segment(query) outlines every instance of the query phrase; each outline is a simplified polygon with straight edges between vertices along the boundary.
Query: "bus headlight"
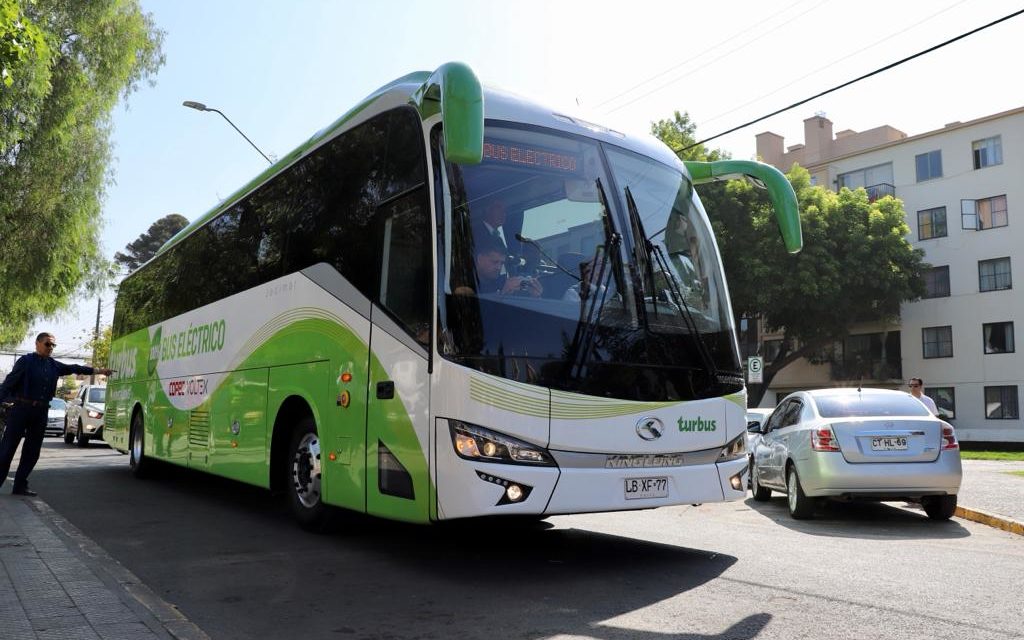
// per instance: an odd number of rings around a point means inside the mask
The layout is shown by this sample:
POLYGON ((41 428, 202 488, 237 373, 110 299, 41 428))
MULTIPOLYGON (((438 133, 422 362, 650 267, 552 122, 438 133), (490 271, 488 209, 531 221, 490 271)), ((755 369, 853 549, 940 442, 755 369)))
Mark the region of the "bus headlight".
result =
POLYGON ((747 452, 746 443, 746 433, 742 433, 728 443, 721 451, 719 456, 717 462, 724 462, 737 459, 746 456, 747 452))
POLYGON ((464 459, 505 464, 520 464, 540 466, 556 466, 553 458, 544 449, 509 436, 503 435, 476 425, 450 419, 449 424, 454 448, 457 454, 464 459))

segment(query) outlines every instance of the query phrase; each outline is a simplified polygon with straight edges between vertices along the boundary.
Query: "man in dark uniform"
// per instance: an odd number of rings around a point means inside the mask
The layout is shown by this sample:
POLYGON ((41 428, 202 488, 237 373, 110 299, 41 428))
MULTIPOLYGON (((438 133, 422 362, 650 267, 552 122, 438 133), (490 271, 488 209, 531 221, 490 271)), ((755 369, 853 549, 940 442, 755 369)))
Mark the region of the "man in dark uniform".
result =
POLYGON ((54 397, 59 377, 70 374, 94 374, 111 375, 114 370, 77 365, 68 365, 54 360, 51 355, 56 345, 54 335, 47 333, 42 333, 37 336, 35 344, 36 352, 23 356, 17 360, 11 372, 0 386, 0 402, 8 407, 7 422, 0 445, 0 486, 5 481, 20 441, 24 436, 24 444, 15 477, 12 494, 34 496, 36 492, 29 490, 27 480, 39 457, 46 426, 49 402, 54 397))

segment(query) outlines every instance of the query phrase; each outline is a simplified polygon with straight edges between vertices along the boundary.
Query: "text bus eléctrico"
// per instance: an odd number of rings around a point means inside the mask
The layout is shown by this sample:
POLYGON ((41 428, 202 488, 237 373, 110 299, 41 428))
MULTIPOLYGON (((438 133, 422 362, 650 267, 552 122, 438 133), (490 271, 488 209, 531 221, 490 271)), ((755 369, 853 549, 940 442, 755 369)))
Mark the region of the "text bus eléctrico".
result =
POLYGON ((156 459, 285 492, 302 525, 322 526, 335 506, 412 523, 502 514, 534 517, 739 499, 744 495, 745 390, 721 257, 693 184, 738 175, 752 176, 770 192, 788 250, 798 251, 802 242, 795 197, 785 177, 769 166, 749 161, 682 162, 657 139, 627 136, 482 86, 467 66, 450 62, 432 73, 412 73, 385 86, 167 242, 160 252, 121 284, 114 319, 106 437, 139 474, 156 459))

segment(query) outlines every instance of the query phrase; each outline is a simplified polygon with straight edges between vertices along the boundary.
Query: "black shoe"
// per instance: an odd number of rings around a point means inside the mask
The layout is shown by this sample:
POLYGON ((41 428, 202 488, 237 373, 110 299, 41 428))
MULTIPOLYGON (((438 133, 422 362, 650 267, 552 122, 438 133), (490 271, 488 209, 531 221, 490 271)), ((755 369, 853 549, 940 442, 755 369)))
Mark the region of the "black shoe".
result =
POLYGON ((26 487, 27 488, 16 489, 18 488, 12 490, 12 495, 20 495, 24 496, 33 497, 38 495, 38 493, 26 487))

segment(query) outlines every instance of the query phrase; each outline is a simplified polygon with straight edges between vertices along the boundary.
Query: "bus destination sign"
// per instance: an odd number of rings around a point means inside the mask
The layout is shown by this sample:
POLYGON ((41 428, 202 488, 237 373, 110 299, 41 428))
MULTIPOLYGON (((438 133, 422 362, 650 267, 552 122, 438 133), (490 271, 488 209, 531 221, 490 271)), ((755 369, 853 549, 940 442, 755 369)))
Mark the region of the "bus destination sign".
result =
POLYGON ((570 174, 578 173, 580 164, 578 156, 574 154, 554 151, 533 146, 490 139, 485 139, 483 146, 483 160, 570 174))

